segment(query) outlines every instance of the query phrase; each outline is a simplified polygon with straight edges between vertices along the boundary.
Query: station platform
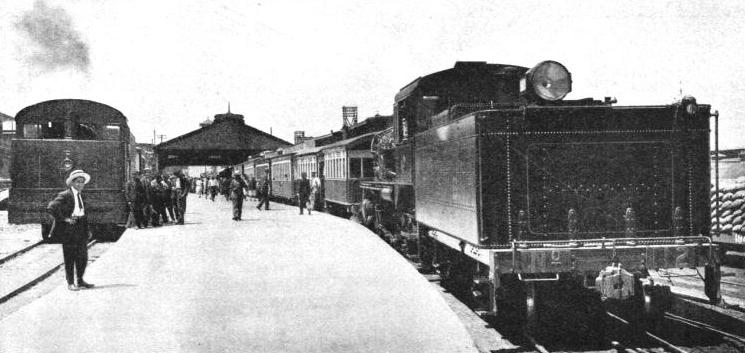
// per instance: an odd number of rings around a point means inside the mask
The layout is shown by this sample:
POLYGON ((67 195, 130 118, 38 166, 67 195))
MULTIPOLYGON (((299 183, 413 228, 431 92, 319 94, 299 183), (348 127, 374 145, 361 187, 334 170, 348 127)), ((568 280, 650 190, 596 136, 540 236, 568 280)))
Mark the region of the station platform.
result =
POLYGON ((471 337, 437 290, 397 253, 375 235, 360 225, 322 213, 299 216, 296 208, 272 203, 270 211, 258 211, 252 202, 245 203, 243 221, 233 221, 229 203, 221 199, 213 202, 189 195, 185 224, 126 231, 120 240, 88 267, 85 280, 97 286, 90 290, 69 291, 65 283, 0 321, 0 352, 449 352, 478 352, 471 337))

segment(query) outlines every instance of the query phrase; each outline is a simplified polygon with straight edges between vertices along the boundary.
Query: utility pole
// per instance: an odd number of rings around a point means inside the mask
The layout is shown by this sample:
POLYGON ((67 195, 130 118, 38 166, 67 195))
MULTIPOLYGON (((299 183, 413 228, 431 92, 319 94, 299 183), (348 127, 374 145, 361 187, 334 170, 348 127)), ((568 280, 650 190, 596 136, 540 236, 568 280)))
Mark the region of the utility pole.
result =
POLYGON ((160 143, 163 143, 163 141, 166 136, 167 135, 161 134, 160 135, 156 135, 160 138, 160 143))

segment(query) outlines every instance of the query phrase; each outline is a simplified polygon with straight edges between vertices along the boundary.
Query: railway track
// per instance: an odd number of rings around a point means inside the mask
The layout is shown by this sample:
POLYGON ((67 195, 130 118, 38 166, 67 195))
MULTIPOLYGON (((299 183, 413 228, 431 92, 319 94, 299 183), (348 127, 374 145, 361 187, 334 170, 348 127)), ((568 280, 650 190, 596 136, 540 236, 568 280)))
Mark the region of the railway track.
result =
POLYGON ((37 242, 32 244, 24 248, 14 252, 0 259, 0 265, 4 264, 5 262, 9 261, 14 258, 35 248, 40 245, 44 244, 44 241, 39 241, 37 242))
POLYGON ((677 353, 710 352, 745 352, 745 337, 740 336, 723 331, 705 323, 675 315, 666 313, 655 331, 641 329, 636 325, 612 313, 608 313, 609 320, 616 324, 621 324, 629 333, 623 334, 623 338, 613 341, 612 345, 624 353, 658 351, 677 353))
MULTIPOLYGON (((0 304, 4 303, 21 294, 52 275, 64 265, 61 246, 58 244, 49 244, 42 242, 38 242, 11 254, 0 260, 0 276, 4 279, 0 284, 0 304)), ((98 242, 93 240, 88 243, 89 250, 98 242)))

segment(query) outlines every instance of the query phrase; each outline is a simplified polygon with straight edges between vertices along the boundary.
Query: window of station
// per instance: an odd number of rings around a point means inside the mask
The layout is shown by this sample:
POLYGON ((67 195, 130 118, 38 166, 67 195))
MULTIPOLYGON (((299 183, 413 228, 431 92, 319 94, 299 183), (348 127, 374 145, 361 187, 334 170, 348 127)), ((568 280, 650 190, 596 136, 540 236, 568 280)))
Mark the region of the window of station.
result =
POLYGON ((15 132, 15 122, 11 120, 7 120, 9 121, 3 121, 1 124, 0 130, 1 130, 3 134, 14 134, 15 132))

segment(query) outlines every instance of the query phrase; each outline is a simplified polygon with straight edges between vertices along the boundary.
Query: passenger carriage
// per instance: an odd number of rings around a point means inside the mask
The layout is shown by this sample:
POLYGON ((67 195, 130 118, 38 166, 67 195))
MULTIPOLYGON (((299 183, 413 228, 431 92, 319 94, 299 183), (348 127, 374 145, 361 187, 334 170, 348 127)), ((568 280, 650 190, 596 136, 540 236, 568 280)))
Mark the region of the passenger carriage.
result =
POLYGON ((352 214, 352 208, 358 205, 362 200, 362 192, 360 188, 360 182, 366 180, 372 180, 374 176, 373 165, 373 156, 369 146, 376 133, 370 133, 337 142, 323 147, 323 158, 324 194, 325 205, 327 209, 331 208, 330 213, 352 214))
POLYGON ((276 199, 287 201, 291 201, 294 200, 295 195, 293 183, 293 167, 292 160, 293 154, 281 154, 281 152, 277 152, 266 155, 271 162, 271 174, 272 196, 276 199))

